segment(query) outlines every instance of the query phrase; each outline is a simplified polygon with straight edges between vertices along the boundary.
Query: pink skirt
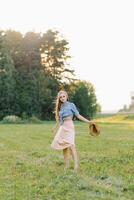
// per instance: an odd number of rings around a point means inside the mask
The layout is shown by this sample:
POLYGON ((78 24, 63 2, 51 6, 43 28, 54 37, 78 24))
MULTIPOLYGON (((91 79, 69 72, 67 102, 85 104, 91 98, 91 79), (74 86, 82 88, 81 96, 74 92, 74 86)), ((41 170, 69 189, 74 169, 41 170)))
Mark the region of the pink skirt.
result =
POLYGON ((62 150, 73 145, 75 145, 75 132, 74 125, 72 120, 65 120, 63 124, 63 125, 60 126, 57 132, 51 145, 52 148, 58 150, 62 150))

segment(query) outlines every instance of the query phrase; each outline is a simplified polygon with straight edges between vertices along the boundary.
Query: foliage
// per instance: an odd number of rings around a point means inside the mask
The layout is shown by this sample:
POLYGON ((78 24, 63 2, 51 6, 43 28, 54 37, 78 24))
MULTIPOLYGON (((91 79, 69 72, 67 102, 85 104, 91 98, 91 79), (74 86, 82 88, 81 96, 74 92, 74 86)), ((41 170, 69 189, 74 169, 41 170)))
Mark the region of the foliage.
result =
POLYGON ((86 117, 91 118, 94 116, 97 111, 97 100, 95 95, 95 91, 93 86, 90 82, 82 81, 76 81, 75 84, 75 86, 73 85, 72 93, 71 98, 72 101, 75 102, 75 103, 79 110, 82 115, 86 117))
POLYGON ((2 118, 6 115, 15 114, 15 104, 14 104, 16 92, 15 89, 15 70, 13 61, 10 55, 6 52, 2 52, 1 54, 0 61, 0 69, 2 70, 0 74, 0 108, 1 106, 0 113, 0 118, 2 118))
POLYGON ((35 123, 34 124, 38 123, 42 123, 42 121, 35 116, 33 114, 29 119, 28 121, 31 123, 35 123))
POLYGON ((48 30, 47 32, 43 34, 43 36, 41 40, 41 45, 42 61, 44 68, 44 69, 48 75, 52 77, 52 78, 57 80, 61 82, 64 82, 66 79, 69 80, 74 77, 73 76, 74 70, 73 70, 68 66, 67 61, 70 57, 67 53, 69 49, 68 46, 68 42, 64 39, 61 36, 58 31, 56 31, 48 30))
POLYGON ((78 106, 82 112, 85 116, 89 116, 89 111, 91 117, 96 111, 96 105, 95 92, 93 88, 88 89, 91 84, 88 86, 84 83, 85 87, 80 83, 75 84, 74 72, 68 62, 70 58, 68 54, 69 46, 68 42, 63 38, 58 31, 49 30, 45 33, 27 32, 24 36, 19 32, 12 30, 8 30, 6 31, 0 31, 0 103, 1 107, 0 112, 0 121, 4 116, 11 115, 15 115, 23 117, 23 112, 29 118, 33 115, 42 120, 49 120, 54 118, 53 112, 54 106, 53 101, 54 101, 58 91, 62 88, 66 89, 75 101, 80 94, 84 97, 88 104, 88 108, 83 107, 83 103, 82 99, 78 101, 78 106), (91 95, 87 94, 90 90, 91 95), (74 93, 74 88, 75 90, 75 96, 74 93), (76 89, 77 85, 79 87, 76 89))
POLYGON ((8 115, 10 116, 5 116, 2 121, 4 123, 20 123, 21 122, 21 118, 17 116, 13 115, 8 115))

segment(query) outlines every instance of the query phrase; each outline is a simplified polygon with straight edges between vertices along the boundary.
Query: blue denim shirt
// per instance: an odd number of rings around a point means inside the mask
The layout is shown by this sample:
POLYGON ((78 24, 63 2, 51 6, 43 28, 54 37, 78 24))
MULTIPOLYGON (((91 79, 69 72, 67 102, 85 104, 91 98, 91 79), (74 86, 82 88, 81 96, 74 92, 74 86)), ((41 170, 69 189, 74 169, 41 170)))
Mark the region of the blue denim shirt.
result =
POLYGON ((62 126, 63 122, 63 119, 66 117, 72 116, 71 117, 79 115, 79 112, 76 107, 75 104, 68 101, 66 101, 66 102, 62 104, 59 112, 60 123, 62 126))

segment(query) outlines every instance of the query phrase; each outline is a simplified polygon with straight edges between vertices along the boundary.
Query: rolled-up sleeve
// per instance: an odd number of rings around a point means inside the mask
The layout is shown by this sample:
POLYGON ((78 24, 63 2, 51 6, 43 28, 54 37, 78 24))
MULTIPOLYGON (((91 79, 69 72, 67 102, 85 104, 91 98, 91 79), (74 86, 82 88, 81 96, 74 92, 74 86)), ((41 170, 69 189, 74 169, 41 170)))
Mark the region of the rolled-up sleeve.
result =
POLYGON ((77 116, 79 115, 79 112, 76 107, 74 103, 71 104, 71 109, 74 115, 77 116))

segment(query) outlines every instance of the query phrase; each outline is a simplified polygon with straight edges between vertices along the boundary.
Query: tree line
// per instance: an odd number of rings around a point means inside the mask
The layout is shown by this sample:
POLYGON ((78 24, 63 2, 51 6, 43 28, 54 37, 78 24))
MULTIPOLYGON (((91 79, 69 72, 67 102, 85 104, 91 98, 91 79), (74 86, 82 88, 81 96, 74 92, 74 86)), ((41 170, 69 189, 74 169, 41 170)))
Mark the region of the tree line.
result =
POLYGON ((69 93, 70 101, 73 101, 79 109, 80 113, 89 118, 93 117, 100 107, 97 102, 95 91, 93 85, 89 82, 78 80, 75 76, 74 70, 72 68, 69 64, 70 55, 68 55, 69 47, 68 41, 63 38, 58 31, 50 30, 44 33, 27 32, 24 36, 23 34, 17 31, 11 30, 1 30, 0 33, 0 121, 4 117, 8 115, 15 115, 23 118, 24 116, 27 117, 35 116, 42 120, 49 120, 54 118, 54 112, 53 114, 54 105, 54 101, 56 97, 57 93, 60 89, 65 89, 69 93))

